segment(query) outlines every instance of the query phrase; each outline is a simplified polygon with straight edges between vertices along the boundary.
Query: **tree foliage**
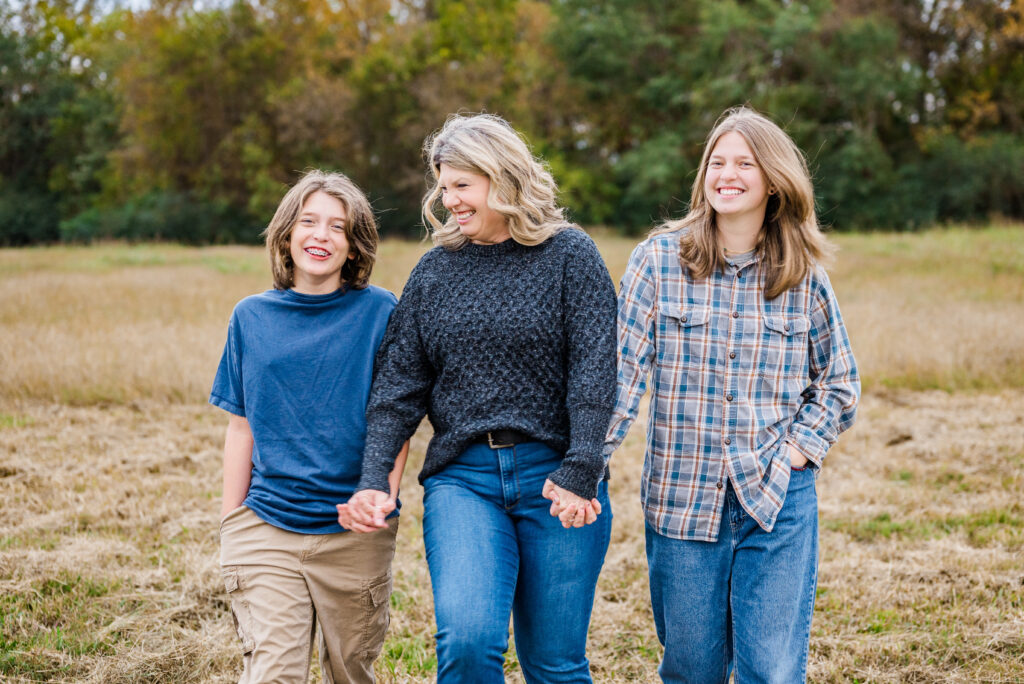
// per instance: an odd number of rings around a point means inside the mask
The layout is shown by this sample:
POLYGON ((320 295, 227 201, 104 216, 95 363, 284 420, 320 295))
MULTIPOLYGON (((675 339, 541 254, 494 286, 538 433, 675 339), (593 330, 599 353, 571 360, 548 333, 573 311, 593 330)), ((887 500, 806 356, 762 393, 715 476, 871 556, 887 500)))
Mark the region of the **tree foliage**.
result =
POLYGON ((141 9, 93 5, 94 0, 29 0, 0 10, 0 245, 109 238, 221 242, 256 239, 288 184, 309 166, 332 168, 350 175, 373 199, 386 233, 419 234, 419 200, 424 189, 423 138, 454 111, 490 111, 506 116, 550 163, 575 220, 639 229, 684 210, 704 138, 723 109, 746 102, 776 118, 791 133, 810 160, 821 216, 838 228, 912 228, 947 221, 982 221, 994 215, 1024 218, 1024 0, 902 0, 890 3, 843 0, 236 0, 198 5, 180 0, 156 0, 141 9))

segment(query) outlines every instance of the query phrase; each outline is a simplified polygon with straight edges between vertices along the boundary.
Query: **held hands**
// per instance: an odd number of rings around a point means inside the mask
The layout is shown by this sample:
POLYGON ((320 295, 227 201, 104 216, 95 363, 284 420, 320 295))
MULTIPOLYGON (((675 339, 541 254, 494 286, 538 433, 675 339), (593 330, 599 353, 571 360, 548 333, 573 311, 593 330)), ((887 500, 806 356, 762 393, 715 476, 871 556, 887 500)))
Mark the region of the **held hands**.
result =
MULTIPOLYGON (((346 504, 337 504, 339 525, 349 530, 366 533, 375 531, 386 527, 385 517, 396 508, 395 500, 384 492, 373 490, 363 490, 353 495, 346 504)), ((552 516, 558 517, 564 528, 579 527, 593 523, 602 512, 601 504, 596 498, 589 501, 546 480, 542 492, 542 496, 552 501, 550 512, 552 516)))
POLYGON ((596 498, 589 501, 554 484, 551 480, 546 479, 542 491, 542 496, 552 501, 550 512, 551 516, 558 517, 564 528, 579 527, 593 523, 602 512, 601 504, 596 498))
POLYGON ((339 524, 343 527, 356 532, 368 533, 387 527, 385 520, 386 516, 396 508, 395 499, 385 492, 374 490, 361 490, 352 496, 346 504, 337 504, 339 524))

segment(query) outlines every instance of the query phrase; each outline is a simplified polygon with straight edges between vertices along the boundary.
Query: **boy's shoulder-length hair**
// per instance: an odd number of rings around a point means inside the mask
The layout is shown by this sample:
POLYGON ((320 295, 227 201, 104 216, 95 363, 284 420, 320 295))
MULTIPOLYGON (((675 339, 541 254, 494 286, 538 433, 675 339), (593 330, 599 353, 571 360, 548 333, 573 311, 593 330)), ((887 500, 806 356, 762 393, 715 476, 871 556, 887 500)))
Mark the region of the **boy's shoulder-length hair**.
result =
POLYGON ((711 131, 704 145, 700 166, 693 184, 689 211, 683 218, 669 221, 654 229, 652 235, 683 229, 679 237, 680 261, 696 280, 707 278, 714 270, 725 268, 725 261, 715 226, 715 213, 704 190, 710 155, 721 136, 732 131, 740 134, 748 144, 765 178, 769 193, 764 223, 755 249, 761 261, 765 299, 772 299, 797 285, 820 263, 828 262, 835 249, 820 230, 815 211, 813 189, 806 160, 794 141, 774 122, 746 105, 726 110, 711 131))
POLYGON ((433 184, 424 197, 421 210, 424 224, 430 232, 434 243, 449 250, 457 250, 468 242, 452 215, 443 222, 435 215, 442 193, 438 180, 441 164, 487 177, 491 181, 486 205, 506 218, 512 240, 524 245, 538 245, 564 229, 572 226, 557 203, 557 184, 545 163, 533 155, 524 137, 499 115, 482 114, 452 114, 442 128, 426 138, 424 145, 424 155, 433 178, 433 184))
POLYGON ((339 200, 345 211, 344 230, 353 256, 345 261, 341 271, 342 285, 356 290, 367 287, 376 258, 379 239, 376 219, 368 199, 356 184, 343 174, 313 169, 307 172, 285 195, 263 233, 270 262, 275 289, 285 290, 294 286, 294 264, 291 256, 290 243, 293 229, 308 198, 319 190, 339 200))

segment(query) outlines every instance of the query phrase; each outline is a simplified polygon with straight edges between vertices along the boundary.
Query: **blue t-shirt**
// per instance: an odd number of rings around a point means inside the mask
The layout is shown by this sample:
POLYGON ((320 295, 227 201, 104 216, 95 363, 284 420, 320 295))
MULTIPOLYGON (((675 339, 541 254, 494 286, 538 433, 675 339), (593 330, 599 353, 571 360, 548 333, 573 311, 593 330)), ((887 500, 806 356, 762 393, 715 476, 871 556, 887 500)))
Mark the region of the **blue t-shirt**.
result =
POLYGON ((340 533, 335 504, 344 503, 354 492, 360 476, 366 429, 365 411, 372 379, 374 358, 397 298, 382 288, 371 286, 360 290, 341 290, 325 295, 308 295, 289 290, 272 290, 240 300, 232 313, 225 347, 212 389, 209 403, 247 419, 254 439, 252 478, 244 504, 263 520, 282 529, 308 534, 340 533))

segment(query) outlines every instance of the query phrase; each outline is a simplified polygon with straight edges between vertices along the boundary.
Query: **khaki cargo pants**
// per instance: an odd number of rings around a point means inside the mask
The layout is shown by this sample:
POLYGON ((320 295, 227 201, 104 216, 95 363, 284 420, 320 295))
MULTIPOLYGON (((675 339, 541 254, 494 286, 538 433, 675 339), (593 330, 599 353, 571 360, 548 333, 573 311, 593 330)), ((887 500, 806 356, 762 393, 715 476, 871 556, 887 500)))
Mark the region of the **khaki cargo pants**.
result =
POLYGON ((388 606, 392 583, 391 568, 399 517, 390 517, 388 529, 373 533, 300 534, 279 529, 261 520, 244 505, 228 514, 221 523, 221 567, 238 633, 243 646, 244 670, 239 684, 308 682, 313 639, 320 626, 318 644, 324 683, 374 683, 373 663, 379 654, 389 622, 388 606))

